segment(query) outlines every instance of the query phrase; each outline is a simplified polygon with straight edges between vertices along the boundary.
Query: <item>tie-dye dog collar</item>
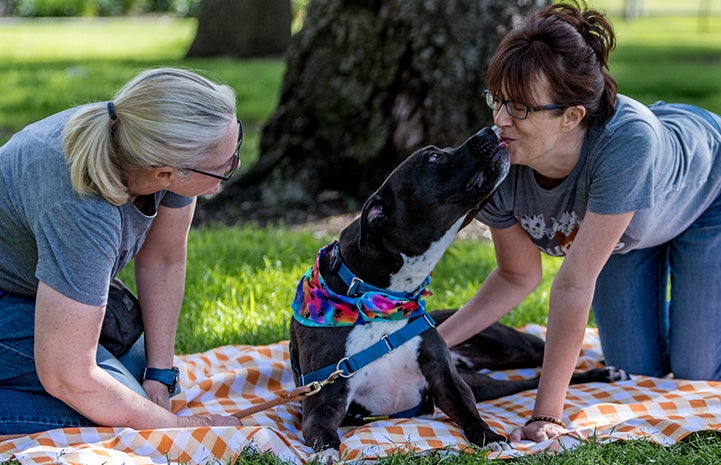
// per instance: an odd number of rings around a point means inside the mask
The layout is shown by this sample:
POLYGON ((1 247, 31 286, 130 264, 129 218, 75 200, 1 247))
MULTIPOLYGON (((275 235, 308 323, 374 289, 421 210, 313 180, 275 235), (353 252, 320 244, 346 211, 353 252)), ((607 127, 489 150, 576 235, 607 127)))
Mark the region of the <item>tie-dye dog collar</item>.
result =
POLYGON ((427 288, 430 282, 430 275, 426 278, 424 282, 416 291, 404 298, 382 292, 365 292, 359 296, 351 297, 331 291, 319 271, 319 260, 330 251, 334 244, 330 244, 319 251, 315 264, 305 274, 298 284, 294 300, 291 306, 293 310, 293 316, 300 323, 307 326, 347 326, 363 324, 373 320, 399 320, 423 314, 425 310, 425 302, 423 298, 432 294, 427 288))

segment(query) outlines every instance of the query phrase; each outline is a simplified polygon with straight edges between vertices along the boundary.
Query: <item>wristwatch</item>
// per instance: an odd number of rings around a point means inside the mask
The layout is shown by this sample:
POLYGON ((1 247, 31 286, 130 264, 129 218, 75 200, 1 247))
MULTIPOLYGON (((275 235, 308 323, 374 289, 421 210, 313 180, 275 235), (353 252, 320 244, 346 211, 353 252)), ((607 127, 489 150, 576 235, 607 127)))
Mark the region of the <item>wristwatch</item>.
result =
POLYGON ((159 382, 166 385, 168 388, 169 393, 175 393, 178 387, 179 371, 178 367, 173 367, 170 369, 164 369, 148 367, 146 366, 143 371, 141 381, 141 383, 147 380, 151 380, 159 382))

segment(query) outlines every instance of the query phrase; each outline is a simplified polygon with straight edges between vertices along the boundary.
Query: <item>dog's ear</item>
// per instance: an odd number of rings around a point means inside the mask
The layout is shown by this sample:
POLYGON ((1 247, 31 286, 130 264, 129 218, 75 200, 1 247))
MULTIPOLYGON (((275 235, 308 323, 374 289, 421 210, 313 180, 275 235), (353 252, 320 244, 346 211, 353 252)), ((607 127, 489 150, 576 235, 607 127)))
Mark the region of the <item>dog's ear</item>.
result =
POLYGON ((361 214, 360 223, 360 234, 359 245, 362 247, 366 246, 381 230, 388 220, 390 211, 392 207, 390 202, 383 197, 381 190, 374 194, 364 203, 361 214))

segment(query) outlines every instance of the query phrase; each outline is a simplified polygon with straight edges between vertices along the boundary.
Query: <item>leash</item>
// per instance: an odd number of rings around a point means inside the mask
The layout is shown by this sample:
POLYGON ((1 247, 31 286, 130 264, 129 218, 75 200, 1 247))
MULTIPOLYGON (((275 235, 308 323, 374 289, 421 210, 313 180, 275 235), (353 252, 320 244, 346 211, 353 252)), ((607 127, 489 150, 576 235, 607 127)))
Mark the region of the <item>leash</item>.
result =
POLYGON ((372 362, 393 351, 400 346, 429 329, 435 327, 435 322, 429 314, 425 312, 414 319, 410 323, 389 335, 385 335, 377 342, 365 349, 349 357, 345 357, 336 363, 306 374, 301 374, 298 366, 294 367, 300 386, 308 383, 319 382, 337 373, 344 378, 350 378, 359 370, 372 362))
MULTIPOLYGON (((298 374, 301 386, 289 391, 282 391, 276 398, 232 414, 236 418, 241 419, 270 408, 317 394, 326 386, 335 382, 338 377, 349 378, 353 376, 355 372, 384 355, 393 352, 396 348, 418 335, 435 326, 435 322, 429 314, 425 313, 402 328, 389 335, 384 335, 379 341, 360 352, 350 357, 345 357, 335 365, 332 364, 324 368, 305 375, 298 374)), ((396 414, 390 417, 404 418, 416 415, 422 405, 396 414)), ((296 372, 295 360, 291 357, 293 367, 296 372)))
POLYGON ((295 401, 301 398, 311 396, 318 393, 325 386, 332 383, 342 374, 339 370, 335 372, 330 373, 328 377, 321 381, 315 381, 311 382, 306 385, 298 387, 291 391, 283 391, 274 399, 240 411, 231 415, 237 418, 241 419, 276 406, 295 401))

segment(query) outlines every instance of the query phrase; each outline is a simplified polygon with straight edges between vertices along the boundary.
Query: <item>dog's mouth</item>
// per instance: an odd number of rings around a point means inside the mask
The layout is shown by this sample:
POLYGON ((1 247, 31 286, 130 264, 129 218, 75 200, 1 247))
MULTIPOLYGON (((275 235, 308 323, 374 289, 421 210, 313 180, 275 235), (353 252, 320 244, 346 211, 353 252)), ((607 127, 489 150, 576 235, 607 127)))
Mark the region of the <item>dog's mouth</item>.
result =
POLYGON ((497 146, 491 152, 485 152, 480 161, 481 166, 471 177, 466 184, 466 191, 478 190, 482 191, 487 190, 491 192, 496 189, 506 176, 510 168, 510 156, 506 149, 507 145, 505 142, 497 142, 497 146))
POLYGON ((480 167, 468 180, 465 186, 465 191, 477 195, 474 201, 472 209, 477 210, 481 208, 505 178, 510 170, 510 156, 506 149, 508 145, 505 141, 500 141, 491 130, 482 130, 469 141, 469 149, 472 156, 478 157, 480 167), (477 142, 473 142, 477 138, 483 139, 477 142))
POLYGON ((483 206, 507 175, 510 168, 510 156, 506 148, 507 144, 500 140, 490 127, 486 127, 469 138, 458 150, 458 156, 463 157, 468 170, 468 176, 451 188, 453 192, 444 199, 443 204, 455 204, 469 211, 478 210, 483 206))

